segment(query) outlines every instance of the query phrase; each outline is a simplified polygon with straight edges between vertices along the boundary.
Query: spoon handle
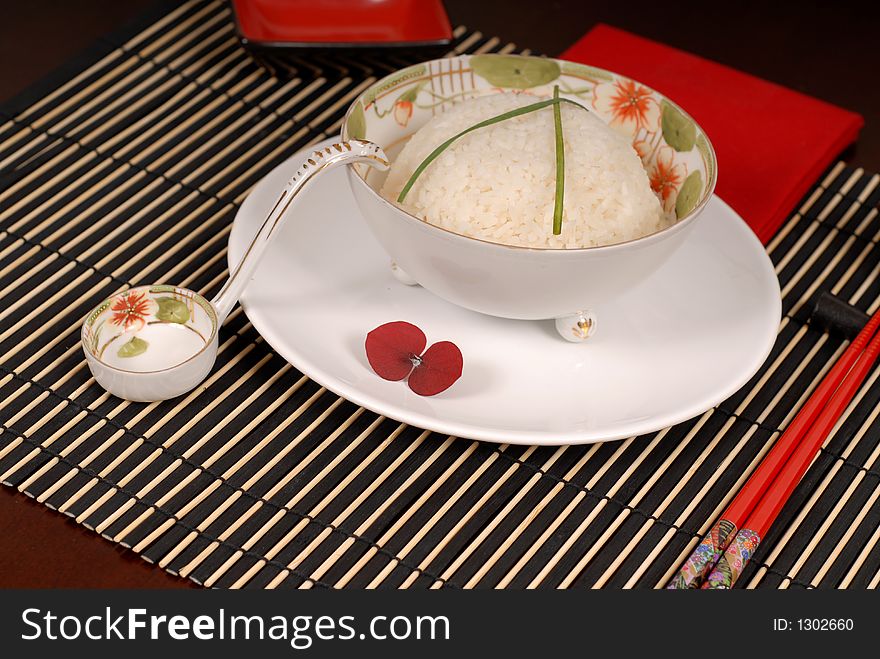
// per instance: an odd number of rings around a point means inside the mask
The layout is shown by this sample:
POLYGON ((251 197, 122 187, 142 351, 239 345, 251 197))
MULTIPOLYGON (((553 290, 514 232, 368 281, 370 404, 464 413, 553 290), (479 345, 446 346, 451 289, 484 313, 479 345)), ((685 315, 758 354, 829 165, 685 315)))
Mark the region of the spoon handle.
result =
POLYGON ((222 324, 235 305, 247 284, 250 281, 276 227, 299 192, 318 174, 343 164, 364 163, 382 170, 387 170, 390 164, 382 149, 377 145, 369 141, 353 139, 329 145, 320 151, 315 151, 303 161, 293 176, 288 182, 239 262, 217 295, 211 302, 215 308, 218 318, 218 324, 222 324))

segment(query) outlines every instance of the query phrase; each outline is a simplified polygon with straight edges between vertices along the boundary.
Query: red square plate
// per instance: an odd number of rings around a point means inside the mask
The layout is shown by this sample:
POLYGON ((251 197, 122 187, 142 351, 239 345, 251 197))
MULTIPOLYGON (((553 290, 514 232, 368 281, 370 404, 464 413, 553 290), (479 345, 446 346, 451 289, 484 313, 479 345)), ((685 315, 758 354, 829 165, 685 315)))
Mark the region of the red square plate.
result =
POLYGON ((438 0, 232 0, 239 36, 245 45, 268 47, 366 48, 389 47, 440 46, 450 42, 452 37, 451 27, 442 2, 438 0))

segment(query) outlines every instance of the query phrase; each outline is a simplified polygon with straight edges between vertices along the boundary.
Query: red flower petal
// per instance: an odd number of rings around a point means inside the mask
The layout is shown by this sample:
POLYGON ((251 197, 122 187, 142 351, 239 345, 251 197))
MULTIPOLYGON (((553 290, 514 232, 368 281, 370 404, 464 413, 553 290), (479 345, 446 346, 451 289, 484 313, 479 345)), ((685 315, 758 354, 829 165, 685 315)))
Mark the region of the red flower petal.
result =
POLYGON ((456 345, 447 341, 434 343, 422 356, 421 362, 411 373, 408 380, 408 384, 412 391, 419 395, 426 396, 432 396, 445 390, 461 377, 463 366, 463 360, 462 353, 456 345))
POLYGON ((413 368, 413 358, 421 354, 426 345, 427 341, 424 333, 416 326, 404 321, 396 321, 381 325, 367 334, 365 345, 366 354, 369 362, 374 371, 381 377, 387 380, 398 381, 404 379, 413 368))

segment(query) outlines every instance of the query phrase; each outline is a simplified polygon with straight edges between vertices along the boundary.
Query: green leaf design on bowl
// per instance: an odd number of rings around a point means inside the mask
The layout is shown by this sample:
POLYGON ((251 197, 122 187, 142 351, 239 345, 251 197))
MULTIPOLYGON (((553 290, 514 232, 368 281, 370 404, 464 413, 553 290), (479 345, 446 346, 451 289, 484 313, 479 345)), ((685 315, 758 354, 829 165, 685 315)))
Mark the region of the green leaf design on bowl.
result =
POLYGON ((707 139, 705 135, 702 134, 697 137, 696 146, 703 160, 707 175, 707 180, 712 181, 715 175, 715 162, 707 139))
POLYGON ((117 352, 118 357, 123 358, 131 358, 144 353, 148 347, 148 342, 134 335, 130 340, 122 345, 117 352))
POLYGON ((546 84, 558 79, 561 73, 557 62, 546 58, 518 56, 492 55, 475 55, 470 58, 470 64, 474 72, 495 87, 521 89, 527 89, 546 84))
POLYGON ((693 150, 696 139, 696 125, 679 110, 664 99, 661 103, 661 121, 662 133, 666 143, 678 152, 687 152, 693 150))
POLYGON ((348 137, 352 139, 364 139, 366 135, 366 121, 363 106, 359 101, 354 107, 348 119, 347 127, 348 131, 348 137))
POLYGON ((693 171, 685 180, 677 196, 675 206, 676 217, 680 219, 692 211, 699 201, 703 187, 702 177, 700 171, 693 171))
POLYGON ((613 76, 610 72, 586 65, 564 61, 561 64, 561 69, 563 74, 594 80, 599 80, 608 82, 613 80, 613 76))
POLYGON ((417 99, 418 95, 425 83, 423 82, 412 85, 397 98, 397 102, 407 102, 414 103, 417 99))
POLYGON ((402 83, 422 77, 427 73, 427 67, 423 63, 405 68, 384 81, 378 89, 378 91, 382 91, 392 89, 402 83))
POLYGON ((190 318, 190 313, 186 304, 181 300, 171 297, 156 298, 159 309, 155 315, 157 319, 166 322, 172 322, 181 324, 185 324, 190 318))

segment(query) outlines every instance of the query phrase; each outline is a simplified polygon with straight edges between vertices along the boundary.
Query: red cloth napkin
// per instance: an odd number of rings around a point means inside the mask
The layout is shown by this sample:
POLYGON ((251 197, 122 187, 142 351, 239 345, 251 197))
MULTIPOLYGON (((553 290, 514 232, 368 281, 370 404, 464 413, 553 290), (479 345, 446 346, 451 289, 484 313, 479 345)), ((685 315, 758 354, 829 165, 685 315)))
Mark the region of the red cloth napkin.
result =
POLYGON ((562 54, 561 58, 607 69, 638 80, 669 97, 690 113, 707 133, 717 153, 719 176, 716 192, 744 218, 762 241, 766 243, 833 159, 855 139, 864 122, 860 115, 716 63, 600 23, 562 54))

